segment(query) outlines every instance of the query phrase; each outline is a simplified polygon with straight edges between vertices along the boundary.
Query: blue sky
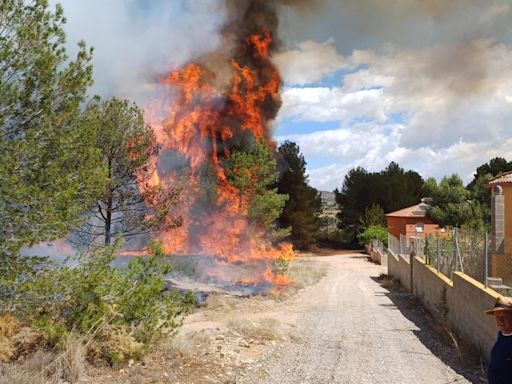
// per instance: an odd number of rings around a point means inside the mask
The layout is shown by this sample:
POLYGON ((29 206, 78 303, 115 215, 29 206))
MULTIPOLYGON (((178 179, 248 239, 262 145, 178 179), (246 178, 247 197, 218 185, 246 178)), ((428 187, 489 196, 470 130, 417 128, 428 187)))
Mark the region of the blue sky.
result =
MULTIPOLYGON (((477 166, 498 155, 512 161, 512 12, 512 2, 505 0, 427 0, 302 0, 303 7, 281 7, 280 33, 285 49, 273 58, 281 71, 284 81, 282 92, 283 105, 273 127, 277 141, 290 140, 297 142, 305 156, 312 185, 325 191, 340 186, 348 169, 358 166, 378 172, 393 160, 405 168, 417 170, 424 178, 458 173, 467 183, 477 166)), ((132 0, 61 0, 68 20, 66 27, 70 48, 81 38, 94 47, 95 83, 93 91, 107 97, 116 95, 133 99, 142 105, 155 92, 154 81, 156 75, 184 63, 192 57, 218 49, 222 43, 217 31, 225 21, 226 13, 221 0, 136 1, 132 0)))

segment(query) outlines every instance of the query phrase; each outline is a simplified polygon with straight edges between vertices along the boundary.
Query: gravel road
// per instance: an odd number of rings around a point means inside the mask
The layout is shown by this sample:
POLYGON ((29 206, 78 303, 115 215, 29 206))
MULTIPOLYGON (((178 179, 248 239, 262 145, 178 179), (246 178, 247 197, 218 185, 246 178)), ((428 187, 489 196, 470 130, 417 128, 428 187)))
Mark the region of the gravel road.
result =
POLYGON ((389 291, 378 283, 378 275, 386 272, 384 267, 369 263, 365 256, 360 254, 346 254, 317 258, 329 264, 329 271, 326 277, 317 284, 306 289, 303 293, 303 299, 314 303, 298 317, 295 335, 271 350, 249 368, 246 375, 237 379, 237 383, 280 383, 309 383, 313 384, 334 383, 416 383, 464 383, 481 382, 474 367, 464 366, 456 351, 441 335, 434 331, 424 310, 412 300, 410 295, 402 291, 389 291))

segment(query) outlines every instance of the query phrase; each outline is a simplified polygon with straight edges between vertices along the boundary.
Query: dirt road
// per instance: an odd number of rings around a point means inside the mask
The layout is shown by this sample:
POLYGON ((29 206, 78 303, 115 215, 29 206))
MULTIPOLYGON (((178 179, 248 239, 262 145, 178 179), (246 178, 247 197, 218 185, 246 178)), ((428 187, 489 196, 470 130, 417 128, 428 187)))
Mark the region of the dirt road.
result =
POLYGON ((385 289, 378 282, 378 275, 385 272, 385 268, 368 262, 362 254, 347 254, 318 258, 329 265, 329 273, 319 283, 305 289, 300 296, 300 304, 297 310, 302 310, 296 321, 295 337, 279 343, 262 357, 250 365, 244 376, 237 379, 236 383, 310 383, 314 384, 333 383, 416 383, 463 383, 478 382, 475 372, 462 365, 454 348, 438 333, 434 332, 423 311, 407 293, 385 289))

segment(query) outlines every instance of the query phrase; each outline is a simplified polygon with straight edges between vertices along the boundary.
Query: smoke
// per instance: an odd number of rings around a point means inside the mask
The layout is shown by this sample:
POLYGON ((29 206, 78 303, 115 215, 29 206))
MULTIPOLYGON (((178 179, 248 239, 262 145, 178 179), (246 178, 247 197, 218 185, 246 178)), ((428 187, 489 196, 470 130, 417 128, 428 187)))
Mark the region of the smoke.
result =
POLYGON ((156 90, 156 75, 164 68, 178 68, 194 56, 214 50, 221 44, 219 29, 225 22, 225 9, 215 0, 190 1, 186 0, 162 1, 158 0, 149 2, 134 0, 50 0, 52 7, 58 2, 62 4, 67 21, 64 27, 67 37, 67 47, 72 58, 78 41, 84 40, 87 45, 93 47, 94 83, 91 92, 106 97, 116 96, 132 99, 142 106, 156 90))
POLYGON ((333 37, 340 53, 350 55, 354 49, 373 49, 391 44, 397 47, 408 49, 420 49, 433 45, 445 43, 460 43, 483 38, 494 38, 500 42, 509 41, 512 35, 509 25, 512 15, 512 6, 508 0, 481 1, 477 0, 432 0, 428 1, 408 0, 326 0, 312 8, 315 12, 299 12, 297 7, 286 9, 281 18, 281 36, 291 45, 307 40, 325 41, 333 37))

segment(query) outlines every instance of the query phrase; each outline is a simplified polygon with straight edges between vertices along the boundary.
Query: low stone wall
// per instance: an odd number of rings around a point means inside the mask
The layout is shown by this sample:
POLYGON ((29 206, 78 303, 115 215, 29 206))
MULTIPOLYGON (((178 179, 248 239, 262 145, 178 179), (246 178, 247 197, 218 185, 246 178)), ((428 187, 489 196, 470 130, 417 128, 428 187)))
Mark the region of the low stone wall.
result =
POLYGON ((404 259, 400 256, 397 256, 388 250, 387 253, 387 259, 388 275, 389 275, 399 280, 402 285, 411 291, 411 267, 409 263, 404 259))
POLYGON ((493 307, 499 294, 463 273, 455 272, 453 275, 453 289, 448 297, 448 321, 462 339, 468 341, 480 351, 488 359, 490 350, 496 340, 497 334, 497 330, 493 316, 485 314, 484 311, 493 307))
POLYGON ((447 301, 453 287, 451 280, 430 266, 426 265, 421 258, 415 258, 413 265, 414 294, 430 312, 441 318, 446 318, 448 309, 447 305, 447 301))
POLYGON ((388 275, 399 279, 404 287, 412 291, 428 310, 449 326, 462 339, 463 343, 471 345, 479 350, 484 357, 489 358, 490 350, 496 339, 497 331, 493 317, 483 313, 487 309, 492 308, 499 294, 468 276, 459 272, 454 273, 451 280, 444 276, 431 266, 425 264, 424 259, 417 257, 411 258, 413 264, 411 277, 411 266, 402 258, 388 252, 388 275))
POLYGON ((372 261, 372 262, 383 265, 387 265, 386 263, 386 259, 385 254, 381 253, 381 251, 370 246, 367 249, 367 253, 368 253, 372 261))

